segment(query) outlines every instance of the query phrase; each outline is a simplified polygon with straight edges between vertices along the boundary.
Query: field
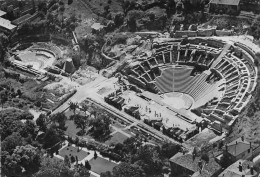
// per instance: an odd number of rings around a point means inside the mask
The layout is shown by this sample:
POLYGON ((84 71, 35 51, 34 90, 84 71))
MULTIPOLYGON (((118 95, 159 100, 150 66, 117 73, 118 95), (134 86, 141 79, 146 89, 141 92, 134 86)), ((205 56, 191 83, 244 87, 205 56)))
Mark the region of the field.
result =
POLYGON ((73 156, 75 157, 77 156, 79 161, 83 160, 85 157, 89 155, 89 153, 85 151, 80 149, 79 153, 78 150, 78 148, 77 147, 69 146, 69 147, 67 146, 60 150, 59 155, 63 157, 64 158, 66 154, 69 157, 73 156))
POLYGON ((83 1, 87 4, 88 4, 91 10, 96 14, 100 14, 104 13, 104 7, 108 5, 109 5, 110 8, 110 12, 114 13, 119 12, 123 12, 122 5, 120 4, 124 1, 120 0, 115 0, 111 1, 110 5, 109 2, 109 0, 94 0, 90 2, 89 0, 81 0, 83 1))
POLYGON ((105 142, 108 146, 109 145, 113 143, 113 144, 122 143, 128 138, 127 136, 119 132, 115 132, 117 133, 113 134, 111 138, 105 142))
POLYGON ((91 166, 91 171, 96 172, 94 173, 101 174, 103 172, 109 171, 113 171, 111 170, 116 166, 118 165, 114 163, 105 159, 98 157, 95 159, 93 159, 89 161, 89 162, 91 166))

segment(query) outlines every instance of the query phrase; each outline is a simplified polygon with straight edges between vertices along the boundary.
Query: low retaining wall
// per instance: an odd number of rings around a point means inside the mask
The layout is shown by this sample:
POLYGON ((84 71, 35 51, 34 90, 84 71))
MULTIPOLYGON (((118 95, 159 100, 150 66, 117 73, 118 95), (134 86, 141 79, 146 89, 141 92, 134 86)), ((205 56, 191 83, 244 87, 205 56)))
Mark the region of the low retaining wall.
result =
POLYGON ((188 31, 190 30, 182 31, 177 31, 174 33, 174 37, 178 38, 186 36, 189 37, 194 37, 198 36, 207 37, 215 35, 218 36, 229 36, 233 34, 233 30, 217 30, 213 28, 211 29, 199 29, 195 31, 188 31))

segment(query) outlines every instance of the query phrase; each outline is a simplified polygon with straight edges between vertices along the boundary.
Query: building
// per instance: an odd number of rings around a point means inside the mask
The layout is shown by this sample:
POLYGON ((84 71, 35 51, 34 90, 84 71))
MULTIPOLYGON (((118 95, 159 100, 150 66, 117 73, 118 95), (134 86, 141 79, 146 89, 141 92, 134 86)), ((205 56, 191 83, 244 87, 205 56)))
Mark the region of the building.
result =
POLYGON ((225 146, 225 149, 223 153, 217 157, 215 158, 218 160, 220 160, 224 153, 228 155, 233 161, 236 161, 240 159, 247 160, 251 160, 260 153, 260 146, 257 144, 252 143, 245 140, 243 136, 242 137, 235 140, 225 146))
POLYGON ((92 33, 96 34, 100 34, 104 32, 104 30, 105 26, 100 24, 101 23, 95 23, 91 26, 92 32, 92 33))
POLYGON ((258 175, 256 171, 254 170, 253 165, 254 165, 251 161, 243 160, 238 160, 223 171, 218 177, 256 177, 258 175))
POLYGON ((206 163, 198 157, 196 157, 194 158, 192 154, 188 153, 187 154, 181 153, 180 152, 170 158, 170 161, 173 175, 185 175, 193 177, 213 177, 220 173, 221 171, 221 167, 215 160, 210 158, 210 160, 208 164, 204 164, 206 163))
POLYGON ((209 4, 209 12, 212 13, 221 13, 234 15, 238 15, 240 11, 240 0, 211 0, 209 4))
POLYGON ((13 32, 17 27, 15 25, 11 24, 11 21, 5 19, 0 17, 0 32, 5 32, 3 33, 9 34, 13 32))
POLYGON ((13 24, 18 26, 24 24, 32 19, 33 15, 29 14, 27 14, 25 15, 20 17, 12 21, 13 24))
POLYGON ((6 15, 6 12, 5 12, 1 10, 0 11, 0 17, 4 17, 2 16, 6 15))

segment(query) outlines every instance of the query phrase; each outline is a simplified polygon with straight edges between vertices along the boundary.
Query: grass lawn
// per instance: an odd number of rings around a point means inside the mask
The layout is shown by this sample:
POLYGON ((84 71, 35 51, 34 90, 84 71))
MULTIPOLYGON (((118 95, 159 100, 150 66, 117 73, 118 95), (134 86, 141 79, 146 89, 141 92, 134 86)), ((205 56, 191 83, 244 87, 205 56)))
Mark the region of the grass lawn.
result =
POLYGON ((101 174, 103 172, 109 171, 113 171, 111 170, 116 166, 118 165, 112 162, 107 160, 100 157, 97 157, 97 159, 91 159, 89 162, 91 166, 91 171, 96 172, 94 173, 101 174))
POLYGON ((115 144, 119 143, 123 143, 128 137, 123 134, 119 132, 118 132, 114 134, 110 139, 105 142, 105 144, 110 145, 111 143, 115 143, 115 144))
MULTIPOLYGON (((75 137, 77 134, 81 129, 76 127, 75 122, 74 124, 74 120, 69 120, 69 117, 72 115, 74 115, 73 111, 69 110, 68 109, 65 113, 66 117, 67 115, 68 120, 66 122, 66 126, 68 127, 66 131, 65 130, 65 134, 71 137, 75 138, 75 137)), ((85 116, 85 113, 81 111, 77 110, 76 109, 75 113, 78 114, 85 116)))
POLYGON ((76 125, 75 125, 73 120, 67 120, 66 123, 67 128, 68 127, 66 131, 65 130, 65 134, 69 136, 74 138, 76 136, 77 132, 78 132, 82 129, 77 128, 76 125))
POLYGON ((75 156, 73 157, 77 156, 79 161, 83 160, 85 157, 89 155, 89 153, 80 149, 79 153, 78 151, 77 153, 78 148, 71 146, 67 147, 69 146, 66 147, 60 150, 59 155, 63 157, 65 157, 65 155, 70 156, 68 157, 73 156, 75 156))

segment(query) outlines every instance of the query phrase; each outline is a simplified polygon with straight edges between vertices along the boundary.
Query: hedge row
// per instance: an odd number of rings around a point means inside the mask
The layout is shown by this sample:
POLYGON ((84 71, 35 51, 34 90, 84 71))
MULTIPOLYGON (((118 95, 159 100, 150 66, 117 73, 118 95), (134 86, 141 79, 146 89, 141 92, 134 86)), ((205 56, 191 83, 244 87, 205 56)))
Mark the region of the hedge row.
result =
POLYGON ((52 109, 52 113, 54 111, 63 104, 71 97, 78 91, 76 90, 74 90, 69 94, 56 106, 52 109))
POLYGON ((94 150, 99 151, 102 156, 105 157, 109 158, 109 159, 117 162, 122 161, 123 158, 118 154, 111 151, 113 149, 111 149, 103 144, 93 141, 91 141, 87 142, 83 140, 75 139, 68 137, 67 140, 72 144, 76 144, 76 145, 81 147, 85 147, 90 150, 94 150))

